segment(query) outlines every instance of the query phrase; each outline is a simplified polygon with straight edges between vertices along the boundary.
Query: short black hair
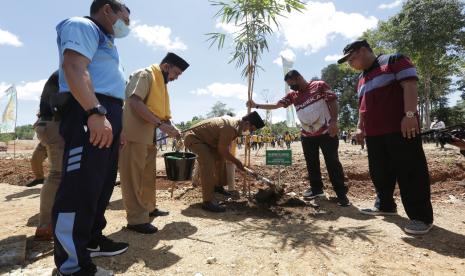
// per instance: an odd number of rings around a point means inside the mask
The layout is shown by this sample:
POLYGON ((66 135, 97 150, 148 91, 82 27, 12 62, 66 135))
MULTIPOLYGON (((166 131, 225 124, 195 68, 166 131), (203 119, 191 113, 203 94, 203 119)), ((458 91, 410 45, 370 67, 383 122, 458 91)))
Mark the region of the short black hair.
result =
POLYGON ((109 4, 112 9, 115 13, 122 11, 123 7, 124 8, 130 13, 130 11, 128 7, 120 1, 118 0, 93 0, 90 9, 90 14, 92 15, 97 13, 101 8, 107 4, 109 4))
POLYGON ((242 121, 246 121, 255 126, 257 130, 262 128, 266 125, 265 124, 259 114, 255 111, 252 112, 242 117, 242 121))
POLYGON ((285 75, 284 80, 285 81, 292 79, 295 79, 301 76, 301 74, 296 70, 291 70, 285 75))

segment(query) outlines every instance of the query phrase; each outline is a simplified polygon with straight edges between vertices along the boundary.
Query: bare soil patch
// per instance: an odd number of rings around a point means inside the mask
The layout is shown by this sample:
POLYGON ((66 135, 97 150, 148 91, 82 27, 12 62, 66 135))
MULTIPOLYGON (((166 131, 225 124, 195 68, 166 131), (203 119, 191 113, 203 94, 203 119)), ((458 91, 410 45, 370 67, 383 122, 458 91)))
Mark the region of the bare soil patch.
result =
MULTIPOLYGON (((375 193, 368 174, 366 151, 360 151, 359 147, 341 143, 340 156, 349 186, 349 196, 354 206, 344 208, 338 207, 332 199, 333 194, 322 157, 321 166, 328 200, 302 201, 300 197, 308 186, 307 173, 300 145, 293 143, 293 166, 282 169, 281 178, 286 193, 275 205, 259 204, 238 192, 230 198, 217 195, 229 210, 222 214, 211 214, 200 209, 201 195, 199 188, 193 188, 190 182, 176 182, 173 199, 171 193, 172 182, 166 179, 162 158, 157 158, 157 198, 160 208, 171 212, 169 216, 155 219, 154 224, 160 229, 156 235, 141 235, 125 230, 126 221, 120 188, 116 187, 106 215, 108 223, 105 233, 112 239, 130 242, 130 249, 123 255, 95 260, 98 265, 124 275, 218 275, 465 275, 465 167, 465 159, 451 146, 444 152, 431 145, 425 145, 432 182, 432 195, 435 214, 435 228, 425 237, 415 237, 405 234, 402 229, 407 220, 396 191, 400 214, 394 217, 368 217, 359 213, 357 208, 371 205, 375 193), (209 257, 213 257, 217 260, 207 264, 209 257)), ((3 226, 0 230, 0 241, 19 235, 28 235, 26 261, 22 266, 0 267, 0 272, 12 275, 50 275, 53 265, 52 243, 34 241, 32 237, 38 221, 38 213, 40 186, 30 188, 22 187, 32 176, 27 154, 19 160, 7 159, 10 155, 0 157, 0 219, 3 226)), ((253 153, 254 169, 274 181, 278 182, 278 168, 264 165, 264 151, 253 153)), ((249 177, 252 195, 265 186, 249 177)), ((243 175, 236 173, 237 190, 242 191, 243 175)))

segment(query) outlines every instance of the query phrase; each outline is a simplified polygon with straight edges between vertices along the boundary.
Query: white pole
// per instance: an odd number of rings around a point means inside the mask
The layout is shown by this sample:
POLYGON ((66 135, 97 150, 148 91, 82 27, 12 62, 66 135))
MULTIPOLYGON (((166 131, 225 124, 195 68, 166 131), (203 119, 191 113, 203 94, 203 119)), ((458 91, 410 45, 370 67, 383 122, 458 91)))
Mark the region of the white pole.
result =
POLYGON ((17 140, 16 131, 17 120, 18 106, 17 95, 17 91, 14 85, 13 86, 15 93, 15 115, 14 132, 14 153, 13 160, 15 160, 16 148, 16 138, 17 140))

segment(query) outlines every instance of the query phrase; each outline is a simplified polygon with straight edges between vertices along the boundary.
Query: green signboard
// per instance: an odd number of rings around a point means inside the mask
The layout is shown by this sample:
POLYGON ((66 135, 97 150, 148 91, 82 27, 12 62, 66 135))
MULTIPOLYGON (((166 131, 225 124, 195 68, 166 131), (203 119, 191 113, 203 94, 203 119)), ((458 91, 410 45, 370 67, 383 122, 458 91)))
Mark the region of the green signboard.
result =
POLYGON ((287 166, 292 165, 292 151, 290 150, 267 150, 266 153, 266 165, 283 165, 287 166))

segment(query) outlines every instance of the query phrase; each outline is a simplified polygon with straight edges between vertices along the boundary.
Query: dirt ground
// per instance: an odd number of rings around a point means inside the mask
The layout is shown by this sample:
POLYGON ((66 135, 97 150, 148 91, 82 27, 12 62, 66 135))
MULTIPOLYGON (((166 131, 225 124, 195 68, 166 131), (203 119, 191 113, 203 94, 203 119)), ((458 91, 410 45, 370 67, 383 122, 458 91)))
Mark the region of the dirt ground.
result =
MULTIPOLYGON (((229 207, 226 213, 214 214, 203 211, 200 207, 201 194, 199 188, 193 188, 189 182, 175 183, 174 198, 170 198, 170 188, 173 184, 166 180, 162 157, 157 160, 158 188, 157 200, 161 209, 171 211, 169 216, 155 219, 154 224, 160 229, 156 235, 141 235, 125 230, 126 221, 120 188, 116 187, 106 214, 108 222, 105 232, 112 239, 129 242, 130 246, 128 252, 120 256, 94 259, 97 264, 120 275, 342 275, 465 275, 465 160, 454 147, 446 146, 446 151, 441 151, 431 144, 425 145, 432 182, 432 196, 435 215, 435 226, 429 234, 422 237, 416 237, 405 234, 401 228, 408 221, 401 205, 397 190, 396 196, 399 207, 399 216, 389 217, 369 217, 359 213, 357 208, 371 206, 374 192, 368 173, 366 151, 357 146, 341 143, 340 156, 349 186, 349 196, 354 206, 342 208, 335 203, 322 156, 322 172, 328 198, 305 202, 298 200, 308 186, 307 174, 300 145, 293 142, 293 166, 283 168, 281 178, 286 194, 276 205, 260 205, 242 196, 238 198, 217 197, 229 207), (211 257, 215 258, 210 264, 206 261, 211 257)), ((23 185, 32 178, 28 161, 30 150, 28 144, 18 157, 24 159, 12 160, 12 153, 0 153, 0 222, 0 242, 10 237, 24 234, 28 236, 26 261, 24 265, 0 268, 0 274, 13 275, 50 275, 53 265, 52 243, 34 241, 32 237, 38 220, 40 186, 27 188, 23 185)), ((277 183, 278 168, 265 166, 264 149, 256 153, 252 152, 254 169, 277 183)), ((250 179, 252 195, 263 186, 259 183, 250 179)), ((242 190, 242 176, 236 173, 237 189, 242 190)))

